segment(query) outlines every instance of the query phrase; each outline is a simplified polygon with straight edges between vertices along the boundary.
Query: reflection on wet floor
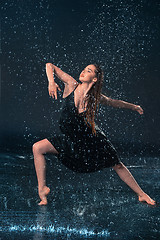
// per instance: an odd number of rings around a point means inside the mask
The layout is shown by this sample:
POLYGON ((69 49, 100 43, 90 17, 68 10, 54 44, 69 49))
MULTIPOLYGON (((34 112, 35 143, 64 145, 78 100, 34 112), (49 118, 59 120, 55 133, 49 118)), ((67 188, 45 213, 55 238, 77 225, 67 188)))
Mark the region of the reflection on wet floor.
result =
MULTIPOLYGON (((1 153, 0 158, 0 178, 1 182, 0 187, 1 214, 0 235, 0 239, 83 239, 115 239, 119 240, 132 239, 160 239, 160 230, 159 226, 160 218, 160 212, 159 207, 153 207, 146 204, 139 203, 135 194, 123 183, 112 169, 105 169, 96 173, 86 174, 75 173, 67 169, 52 155, 46 155, 47 163, 47 181, 48 185, 51 189, 51 193, 48 198, 48 206, 38 206, 39 199, 37 193, 37 182, 33 162, 33 157, 31 153, 22 155, 11 153, 1 153)), ((121 159, 128 167, 144 191, 145 191, 158 202, 160 183, 159 179, 160 173, 160 165, 158 157, 130 157, 130 159, 121 159)))

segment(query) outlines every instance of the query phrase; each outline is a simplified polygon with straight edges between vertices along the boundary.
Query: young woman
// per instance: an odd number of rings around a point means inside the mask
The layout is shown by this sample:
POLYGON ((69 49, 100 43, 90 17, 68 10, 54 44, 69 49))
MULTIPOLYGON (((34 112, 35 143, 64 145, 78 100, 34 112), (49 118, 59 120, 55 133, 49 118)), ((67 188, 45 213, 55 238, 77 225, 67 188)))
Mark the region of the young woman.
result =
POLYGON ((99 129, 94 120, 95 116, 98 111, 99 103, 113 107, 126 108, 136 111, 140 114, 143 114, 143 109, 139 106, 124 101, 112 99, 102 94, 101 93, 103 78, 103 73, 100 67, 95 64, 88 65, 81 73, 79 77, 80 83, 79 83, 72 77, 53 64, 47 62, 46 67, 46 72, 49 83, 48 87, 49 95, 56 99, 57 99, 57 88, 60 92, 61 90, 58 85, 54 80, 54 74, 61 80, 62 80, 65 85, 63 95, 63 107, 61 111, 59 125, 62 133, 59 135, 49 137, 35 143, 34 142, 33 149, 34 161, 38 183, 38 192, 41 200, 39 205, 47 205, 47 196, 51 190, 46 185, 46 181, 45 170, 46 166, 44 154, 49 153, 55 154, 63 164, 74 171, 81 172, 94 172, 107 167, 112 167, 123 181, 138 195, 139 201, 144 201, 151 205, 155 205, 155 201, 150 198, 139 186, 129 171, 119 159, 116 150, 103 132, 99 129))

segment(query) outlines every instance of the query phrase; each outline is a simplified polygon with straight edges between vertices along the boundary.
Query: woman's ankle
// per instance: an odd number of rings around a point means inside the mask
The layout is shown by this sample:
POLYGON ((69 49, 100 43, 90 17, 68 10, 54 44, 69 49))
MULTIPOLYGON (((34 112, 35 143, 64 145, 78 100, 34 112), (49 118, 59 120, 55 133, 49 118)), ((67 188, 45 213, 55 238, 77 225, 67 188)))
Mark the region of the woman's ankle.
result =
POLYGON ((39 186, 38 185, 38 190, 39 192, 43 192, 47 186, 45 185, 41 186, 43 185, 39 186))
POLYGON ((141 197, 147 194, 143 191, 139 192, 141 193, 137 193, 138 197, 141 197))

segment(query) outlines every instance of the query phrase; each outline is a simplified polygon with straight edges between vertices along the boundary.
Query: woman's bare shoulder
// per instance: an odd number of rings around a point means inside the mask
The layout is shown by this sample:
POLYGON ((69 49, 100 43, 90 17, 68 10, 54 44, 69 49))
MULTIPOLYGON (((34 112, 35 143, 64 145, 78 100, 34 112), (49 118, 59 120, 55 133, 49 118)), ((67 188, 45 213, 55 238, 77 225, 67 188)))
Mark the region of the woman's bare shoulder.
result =
POLYGON ((103 104, 107 104, 108 105, 110 103, 111 99, 112 98, 110 98, 105 95, 101 93, 100 98, 100 103, 103 104))

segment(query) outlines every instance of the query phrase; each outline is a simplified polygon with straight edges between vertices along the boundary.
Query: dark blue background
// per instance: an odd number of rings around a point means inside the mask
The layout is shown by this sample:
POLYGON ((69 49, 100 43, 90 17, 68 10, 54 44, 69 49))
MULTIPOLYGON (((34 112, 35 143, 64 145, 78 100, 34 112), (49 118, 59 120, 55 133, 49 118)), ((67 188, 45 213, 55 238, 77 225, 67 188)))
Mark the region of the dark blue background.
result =
MULTIPOLYGON (((0 165, 0 209, 1 213, 0 238, 5 239, 75 239, 112 239, 117 240, 140 239, 147 240, 160 239, 159 218, 160 214, 159 208, 139 203, 137 197, 110 167, 91 174, 78 174, 73 172, 60 163, 52 153, 45 156, 47 164, 47 185, 51 188, 51 193, 48 197, 48 205, 41 208, 37 205, 39 201, 32 149, 33 143, 46 137, 52 133, 58 131, 58 119, 62 101, 62 92, 56 101, 49 97, 48 90, 48 82, 45 71, 45 62, 52 62, 77 79, 82 69, 88 64, 95 62, 101 63, 105 73, 105 80, 102 92, 110 97, 141 105, 144 110, 144 116, 127 109, 119 109, 101 106, 97 122, 107 135, 118 151, 120 159, 126 165, 145 192, 159 203, 160 176, 160 169, 159 165, 160 115, 159 85, 160 64, 160 2, 156 0, 125 0, 121 1, 103 0, 84 0, 80 1, 44 0, 11 0, 1 2, 1 33, 0 37, 1 73, 0 85, 1 89, 1 131, 0 138, 1 142, 0 165)), ((56 79, 57 83, 63 88, 63 83, 56 79)))
MULTIPOLYGON (((160 116, 159 112, 160 106, 159 94, 160 86, 159 80, 160 72, 159 64, 160 60, 160 13, 160 1, 143 0, 139 1, 98 0, 66 1, 59 0, 21 1, 5 1, 1 6, 1 117, 1 133, 2 147, 16 150, 22 148, 31 149, 33 143, 46 137, 56 130, 58 125, 58 113, 61 106, 62 96, 60 92, 57 102, 49 97, 45 67, 46 62, 52 62, 77 79, 82 69, 88 64, 95 62, 101 64, 105 73, 105 80, 102 92, 110 97, 141 105, 144 110, 144 116, 127 109, 118 109, 104 106, 100 108, 98 123, 118 149, 123 152, 129 151, 135 154, 139 152, 143 154, 147 152, 157 154, 159 149, 160 131, 160 116)), ((57 83, 63 88, 63 83, 56 79, 57 83)))

